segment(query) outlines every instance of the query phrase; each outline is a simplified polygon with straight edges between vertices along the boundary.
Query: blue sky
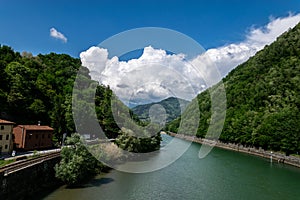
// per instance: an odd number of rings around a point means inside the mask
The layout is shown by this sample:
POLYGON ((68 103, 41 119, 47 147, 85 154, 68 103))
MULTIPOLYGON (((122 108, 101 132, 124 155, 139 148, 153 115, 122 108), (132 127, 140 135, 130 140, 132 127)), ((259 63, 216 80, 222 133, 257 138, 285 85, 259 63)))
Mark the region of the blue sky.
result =
POLYGON ((247 60, 266 45, 272 43, 279 35, 300 22, 300 0, 253 0, 249 1, 239 0, 199 0, 195 1, 173 0, 129 1, 131 0, 68 1, 64 0, 40 1, 26 0, 28 1, 0 0, 0 44, 10 46, 15 50, 20 52, 27 51, 36 55, 40 53, 44 54, 52 52, 68 54, 81 59, 83 66, 89 68, 91 77, 102 84, 109 85, 122 101, 129 105, 133 105, 157 101, 172 96, 190 100, 197 94, 219 81, 234 68, 247 60), (203 46, 206 51, 203 55, 198 53, 193 59, 183 60, 185 55, 168 55, 164 49, 159 49, 155 46, 145 46, 138 56, 124 61, 117 57, 112 57, 107 49, 96 46, 113 35, 128 30, 142 27, 158 27, 171 29, 182 33, 190 37, 203 46), (171 66, 174 68, 166 68, 162 66, 171 66), (212 62, 207 64, 207 58, 212 62))
POLYGON ((0 44, 8 45, 20 52, 25 51, 32 52, 33 54, 54 52, 61 53, 66 53, 75 57, 79 57, 80 52, 89 48, 90 46, 98 44, 110 36, 129 29, 141 27, 161 27, 173 29, 183 33, 193 38, 202 45, 206 49, 219 47, 228 44, 243 41, 250 28, 263 26, 269 22, 270 16, 275 18, 287 16, 289 12, 296 14, 300 12, 300 1, 296 0, 282 1, 284 0, 254 0, 250 1, 234 0, 219 1, 215 0, 181 1, 161 1, 154 0, 150 1, 126 1, 122 0, 112 1, 67 1, 63 0, 59 1, 34 1, 30 0, 26 1, 0 0, 0 44), (67 39, 67 43, 49 36, 49 32, 52 27, 63 34, 67 39))

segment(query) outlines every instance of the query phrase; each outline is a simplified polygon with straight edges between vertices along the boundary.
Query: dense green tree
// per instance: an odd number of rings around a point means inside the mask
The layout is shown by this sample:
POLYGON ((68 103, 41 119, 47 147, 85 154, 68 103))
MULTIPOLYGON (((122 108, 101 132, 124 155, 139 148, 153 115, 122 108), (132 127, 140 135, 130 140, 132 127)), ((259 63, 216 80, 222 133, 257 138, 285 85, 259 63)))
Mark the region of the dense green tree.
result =
POLYGON ((69 185, 73 185, 78 184, 85 180, 92 175, 99 173, 104 166, 93 156, 92 156, 83 143, 81 139, 79 134, 74 134, 70 137, 67 137, 66 141, 66 145, 69 145, 63 147, 61 153, 61 159, 60 163, 56 164, 55 169, 56 173, 56 177, 63 181, 65 183, 69 185))
POLYGON ((43 55, 33 56, 29 53, 22 53, 21 57, 19 53, 15 53, 10 47, 4 46, 0 46, 0 94, 0 100, 1 106, 0 111, 1 117, 7 118, 19 124, 35 124, 39 121, 55 128, 55 139, 61 139, 63 133, 67 132, 69 133, 74 132, 74 124, 71 118, 71 98, 73 85, 77 72, 81 65, 80 60, 72 58, 68 55, 62 54, 61 55, 52 53, 47 55, 43 55))
MULTIPOLYGON (((129 152, 141 153, 145 153, 154 151, 159 149, 161 138, 160 134, 156 134, 152 136, 148 133, 144 133, 146 134, 144 135, 148 137, 141 137, 134 136, 135 134, 132 130, 124 128, 122 128, 119 135, 116 139, 116 144, 121 148, 129 152)), ((145 130, 139 130, 142 131, 147 131, 145 130)))

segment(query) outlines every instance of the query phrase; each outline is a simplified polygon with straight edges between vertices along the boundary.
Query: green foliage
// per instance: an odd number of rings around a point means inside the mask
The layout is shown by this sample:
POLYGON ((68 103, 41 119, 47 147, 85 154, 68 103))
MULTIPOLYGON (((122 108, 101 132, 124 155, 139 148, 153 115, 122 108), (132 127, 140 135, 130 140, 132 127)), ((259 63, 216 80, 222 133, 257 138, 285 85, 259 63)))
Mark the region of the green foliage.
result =
MULTIPOLYGON (((267 46, 253 57, 230 72, 223 80, 225 86, 227 99, 227 107, 225 123, 220 139, 225 142, 239 143, 245 145, 286 152, 287 154, 300 152, 300 114, 299 116, 300 103, 300 23, 294 28, 280 36, 273 44, 267 46)), ((204 137, 206 133, 211 120, 211 110, 210 93, 216 91, 217 86, 214 86, 197 96, 200 112, 200 121, 197 133, 197 137, 204 137)), ((168 124, 167 130, 175 132, 180 122, 180 118, 168 124)))
MULTIPOLYGON (((130 128, 135 131, 140 131, 139 127, 146 125, 138 119, 113 93, 109 86, 99 85, 99 83, 91 80, 88 69, 81 66, 80 60, 73 58, 68 55, 51 53, 46 55, 33 56, 26 52, 21 55, 13 51, 10 47, 4 46, 0 46, 0 104, 0 117, 4 118, 8 118, 18 124, 35 124, 39 121, 54 128, 54 136, 53 141, 59 143, 62 139, 62 135, 65 133, 83 132, 91 135, 94 137, 100 137, 98 131, 83 122, 87 122, 93 121, 93 115, 96 110, 97 121, 108 138, 118 138, 122 127, 130 128), (76 101, 79 103, 75 109, 80 115, 74 117, 72 105, 76 101), (78 124, 75 131, 74 119, 76 118, 84 124, 78 124), (83 116, 84 119, 80 120, 83 116)), ((143 141, 144 149, 155 149, 159 147, 158 142, 154 148, 153 143, 151 139, 143 141), (151 147, 147 148, 148 142, 151 147)))
POLYGON ((0 167, 2 167, 11 163, 15 162, 17 160, 11 159, 9 160, 0 160, 0 167))
POLYGON ((66 145, 69 145, 63 147, 61 153, 61 159, 60 163, 55 165, 56 177, 58 178, 68 185, 72 185, 81 183, 83 181, 88 177, 95 174, 99 173, 103 166, 96 158, 91 155, 84 145, 81 139, 79 134, 74 134, 70 137, 67 137, 66 141, 66 145))
POLYGON ((47 55, 39 55, 34 57, 29 53, 23 53, 21 57, 20 53, 15 53, 10 47, 4 46, 0 46, 0 105, 0 113, 5 115, 4 117, 10 116, 9 118, 19 124, 35 124, 39 121, 53 127, 55 131, 55 140, 61 140, 62 134, 66 132, 74 132, 74 124, 70 116, 71 98, 73 85, 77 72, 81 65, 80 60, 72 58, 68 55, 62 54, 61 55, 52 53, 47 55))
POLYGON ((124 150, 131 152, 140 153, 145 153, 154 151, 159 149, 160 145, 161 138, 160 134, 155 134, 157 135, 152 136, 148 133, 145 133, 145 137, 138 137, 134 136, 134 132, 130 129, 122 128, 119 135, 116 139, 116 144, 121 148, 124 150))
MULTIPOLYGON (((122 113, 129 112, 129 109, 121 102, 115 97, 111 89, 108 86, 107 88, 103 86, 98 86, 96 92, 96 97, 95 101, 96 109, 96 113, 98 117, 99 122, 101 125, 101 127, 108 138, 116 138, 119 134, 120 129, 122 126, 122 124, 118 124, 115 122, 119 122, 125 121, 124 116, 122 120, 120 116, 119 116, 115 120, 113 113, 113 109, 118 109, 122 111, 122 113)), ((114 113, 118 114, 121 111, 115 111, 114 113)))
POLYGON ((121 148, 130 152, 140 152, 142 153, 154 151, 159 149, 161 139, 159 131, 162 128, 155 124, 150 124, 147 126, 136 117, 129 108, 122 103, 112 92, 109 87, 100 86, 97 86, 95 103, 96 107, 96 111, 100 125, 104 132, 107 137, 116 139, 116 144, 121 148))
POLYGON ((37 150, 34 150, 33 153, 33 157, 38 157, 39 155, 37 150))

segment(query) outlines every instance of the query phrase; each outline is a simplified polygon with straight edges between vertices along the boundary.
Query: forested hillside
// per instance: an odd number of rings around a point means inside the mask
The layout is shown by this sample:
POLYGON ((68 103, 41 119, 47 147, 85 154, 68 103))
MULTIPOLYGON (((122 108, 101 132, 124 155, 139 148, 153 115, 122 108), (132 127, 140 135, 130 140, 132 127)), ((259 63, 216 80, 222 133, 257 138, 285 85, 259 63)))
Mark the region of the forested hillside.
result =
POLYGON ((163 100, 159 102, 146 104, 137 106, 132 108, 133 113, 135 113, 141 120, 146 121, 150 121, 149 112, 150 107, 156 104, 160 105, 165 109, 167 117, 166 121, 169 122, 175 119, 180 116, 181 112, 181 111, 185 109, 189 102, 189 101, 186 100, 173 97, 169 97, 169 98, 163 100))
MULTIPOLYGON (((299 111, 300 105, 300 23, 299 25, 280 36, 275 42, 268 46, 244 63, 237 67, 226 76, 223 81, 226 90, 227 104, 226 118, 223 131, 219 139, 225 142, 230 142, 259 147, 273 150, 286 152, 287 154, 300 152, 300 115, 299 111)), ((197 136, 204 137, 210 123, 211 114, 210 107, 210 93, 216 90, 217 86, 215 86, 197 96, 200 110, 200 121, 197 136)), ((180 118, 170 123, 167 129, 176 133, 180 118)))
MULTIPOLYGON (((128 109, 124 104, 115 97, 111 89, 107 86, 100 85, 94 81, 91 81, 88 69, 81 66, 81 61, 64 54, 58 54, 52 53, 45 55, 32 56, 32 54, 24 52, 22 55, 11 48, 7 46, 0 46, 0 118, 10 120, 20 124, 36 124, 41 120, 41 124, 48 125, 54 128, 54 142, 60 141, 64 132, 70 134, 76 132, 73 118, 72 107, 72 95, 75 79, 80 68, 81 68, 81 75, 84 76, 88 83, 96 84, 95 99, 94 103, 98 121, 108 138, 115 138, 119 137, 118 144, 130 151, 141 151, 146 152, 159 148, 160 140, 160 135, 158 134, 147 139, 139 139, 129 135, 120 129, 123 127, 116 123, 112 114, 111 101, 115 101, 121 114, 118 120, 124 123, 120 125, 123 125, 128 121, 134 124, 143 125, 128 109), (126 119, 122 113, 127 113, 131 113, 131 121, 126 119), (140 144, 134 145, 140 142, 144 143, 142 148, 140 144)), ((84 131, 87 133, 93 131, 88 129, 84 131)))
POLYGON ((22 53, 14 52, 9 46, 1 46, 0 51, 0 90, 1 118, 9 119, 19 124, 37 124, 38 120, 43 124, 52 126, 55 130, 56 139, 60 138, 61 134, 65 132, 74 132, 74 127, 71 110, 71 97, 74 79, 81 64, 80 60, 72 58, 64 54, 59 55, 53 53, 46 55, 33 56, 29 53, 22 53))

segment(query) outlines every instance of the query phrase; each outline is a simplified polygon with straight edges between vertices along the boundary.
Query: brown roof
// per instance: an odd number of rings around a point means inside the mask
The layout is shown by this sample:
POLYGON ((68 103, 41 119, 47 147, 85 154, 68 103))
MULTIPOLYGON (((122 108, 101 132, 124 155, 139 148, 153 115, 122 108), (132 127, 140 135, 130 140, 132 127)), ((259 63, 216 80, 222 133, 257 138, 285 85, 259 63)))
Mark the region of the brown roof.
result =
POLYGON ((19 127, 24 128, 27 130, 46 130, 53 131, 54 129, 48 126, 34 125, 18 125, 19 127))
POLYGON ((16 124, 13 122, 1 119, 0 120, 0 124, 16 124))

